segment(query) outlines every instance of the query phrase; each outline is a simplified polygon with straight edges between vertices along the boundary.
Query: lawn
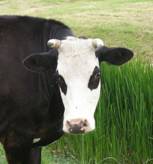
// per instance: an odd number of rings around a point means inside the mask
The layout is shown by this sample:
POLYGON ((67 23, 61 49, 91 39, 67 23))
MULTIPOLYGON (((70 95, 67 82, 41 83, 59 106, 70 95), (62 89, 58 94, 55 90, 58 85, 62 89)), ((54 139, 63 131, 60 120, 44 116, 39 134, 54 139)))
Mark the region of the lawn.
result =
MULTIPOLYGON (((64 22, 73 29, 74 33, 78 36, 84 36, 103 39, 106 45, 111 46, 124 46, 132 49, 135 54, 134 60, 128 64, 119 68, 105 64, 101 65, 102 71, 102 78, 103 84, 101 97, 98 105, 96 114, 97 126, 96 131, 84 136, 74 136, 66 135, 56 142, 43 150, 43 164, 49 164, 54 163, 61 164, 72 164, 76 163, 87 164, 113 164, 117 163, 124 164, 153 164, 153 99, 152 101, 153 93, 152 89, 153 87, 153 70, 151 65, 153 58, 153 0, 25 0, 0 0, 0 15, 28 15, 49 18, 53 18, 64 22)), ((0 163, 5 164, 4 150, 0 149, 0 163)))

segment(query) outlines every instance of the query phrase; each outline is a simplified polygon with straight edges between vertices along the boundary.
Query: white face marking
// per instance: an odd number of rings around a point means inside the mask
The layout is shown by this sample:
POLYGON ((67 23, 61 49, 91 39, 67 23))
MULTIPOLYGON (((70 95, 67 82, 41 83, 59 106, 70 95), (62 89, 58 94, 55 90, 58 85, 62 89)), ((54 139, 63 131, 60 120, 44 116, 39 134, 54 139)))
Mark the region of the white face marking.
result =
POLYGON ((99 63, 98 59, 95 55, 95 49, 93 45, 92 44, 92 40, 90 39, 82 39, 70 37, 66 39, 68 40, 63 40, 62 39, 60 48, 58 50, 59 52, 58 65, 57 69, 59 73, 64 79, 67 85, 67 91, 66 95, 61 91, 62 100, 65 107, 63 129, 65 132, 69 132, 67 126, 66 127, 66 122, 71 120, 74 119, 86 119, 88 122, 88 126, 85 131, 86 132, 93 130, 95 128, 95 124, 94 113, 99 99, 100 93, 100 82, 97 88, 92 90, 88 88, 88 84, 90 77, 92 74, 95 67, 95 66, 99 67, 99 63))

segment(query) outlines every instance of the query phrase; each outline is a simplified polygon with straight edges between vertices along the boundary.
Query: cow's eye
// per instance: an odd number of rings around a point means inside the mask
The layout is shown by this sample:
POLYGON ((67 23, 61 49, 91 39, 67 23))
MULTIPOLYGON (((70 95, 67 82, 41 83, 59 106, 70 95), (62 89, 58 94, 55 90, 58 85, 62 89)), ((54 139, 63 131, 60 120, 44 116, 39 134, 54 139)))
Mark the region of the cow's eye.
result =
POLYGON ((58 84, 61 89, 61 90, 66 96, 67 91, 67 87, 66 83, 64 79, 60 74, 58 77, 58 84))
POLYGON ((94 69, 94 70, 91 76, 90 77, 88 84, 88 88, 90 88, 92 90, 97 88, 99 84, 100 78, 100 71, 98 67, 96 66, 94 69))

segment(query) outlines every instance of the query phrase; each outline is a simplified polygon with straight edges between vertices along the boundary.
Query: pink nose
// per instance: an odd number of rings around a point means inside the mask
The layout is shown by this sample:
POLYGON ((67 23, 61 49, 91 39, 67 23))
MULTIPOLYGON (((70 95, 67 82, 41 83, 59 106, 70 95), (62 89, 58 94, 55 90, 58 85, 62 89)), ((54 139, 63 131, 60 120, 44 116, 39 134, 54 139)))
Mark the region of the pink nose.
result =
POLYGON ((67 127, 69 132, 72 133, 76 134, 77 133, 85 133, 86 130, 88 126, 89 125, 87 120, 85 119, 73 119, 71 120, 66 122, 66 127, 67 127))

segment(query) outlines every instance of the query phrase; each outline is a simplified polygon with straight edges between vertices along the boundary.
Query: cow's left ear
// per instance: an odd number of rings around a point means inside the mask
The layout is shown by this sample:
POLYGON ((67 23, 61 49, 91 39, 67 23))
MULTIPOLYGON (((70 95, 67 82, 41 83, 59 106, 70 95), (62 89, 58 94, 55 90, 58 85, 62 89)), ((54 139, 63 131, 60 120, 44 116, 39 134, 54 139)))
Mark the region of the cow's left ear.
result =
POLYGON ((96 55, 99 59, 100 62, 105 61, 112 64, 116 65, 120 65, 125 63, 133 57, 133 52, 131 50, 124 48, 110 48, 103 46, 104 47, 99 47, 96 51, 96 55))
POLYGON ((26 57, 23 61, 24 66, 29 70, 33 72, 43 72, 47 70, 55 71, 57 66, 57 59, 58 53, 57 51, 52 49, 51 51, 41 53, 37 53, 31 54, 32 55, 26 57))

